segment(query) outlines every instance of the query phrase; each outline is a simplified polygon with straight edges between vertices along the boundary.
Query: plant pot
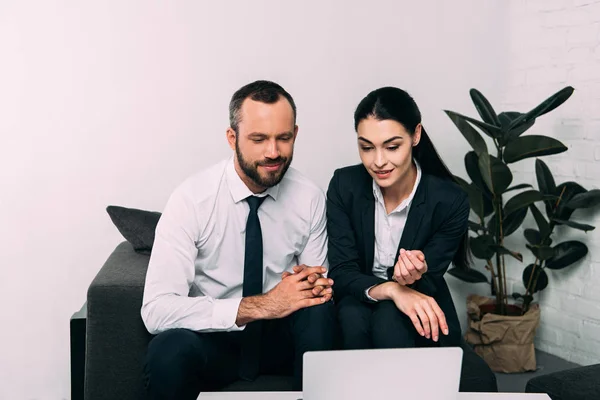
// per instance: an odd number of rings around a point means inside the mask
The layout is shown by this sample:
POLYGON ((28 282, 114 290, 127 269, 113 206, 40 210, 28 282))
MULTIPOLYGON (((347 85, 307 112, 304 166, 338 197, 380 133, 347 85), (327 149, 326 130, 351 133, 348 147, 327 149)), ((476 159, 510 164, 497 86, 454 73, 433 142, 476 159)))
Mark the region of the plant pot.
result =
POLYGON ((522 316, 520 307, 513 305, 509 306, 509 315, 503 315, 495 314, 495 299, 471 294, 467 299, 468 327, 465 337, 466 341, 474 347, 475 352, 483 358, 493 371, 498 372, 510 373, 534 371, 536 367, 534 340, 540 317, 539 304, 532 304, 527 312, 522 316))

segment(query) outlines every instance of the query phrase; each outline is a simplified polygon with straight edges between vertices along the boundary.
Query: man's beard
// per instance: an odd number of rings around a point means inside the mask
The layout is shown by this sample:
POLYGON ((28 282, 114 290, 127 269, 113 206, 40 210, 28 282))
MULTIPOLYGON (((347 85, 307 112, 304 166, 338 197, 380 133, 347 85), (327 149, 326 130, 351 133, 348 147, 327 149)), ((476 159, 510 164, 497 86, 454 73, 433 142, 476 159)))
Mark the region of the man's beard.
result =
POLYGON ((292 156, 288 158, 283 157, 279 157, 276 159, 268 159, 263 161, 251 163, 245 160, 236 141, 235 149, 239 165, 244 174, 249 178, 257 185, 261 187, 268 188, 277 185, 282 180, 292 161, 292 156), (258 170, 258 166, 265 166, 276 165, 278 164, 282 164, 281 170, 274 172, 267 172, 267 177, 261 176, 258 170))

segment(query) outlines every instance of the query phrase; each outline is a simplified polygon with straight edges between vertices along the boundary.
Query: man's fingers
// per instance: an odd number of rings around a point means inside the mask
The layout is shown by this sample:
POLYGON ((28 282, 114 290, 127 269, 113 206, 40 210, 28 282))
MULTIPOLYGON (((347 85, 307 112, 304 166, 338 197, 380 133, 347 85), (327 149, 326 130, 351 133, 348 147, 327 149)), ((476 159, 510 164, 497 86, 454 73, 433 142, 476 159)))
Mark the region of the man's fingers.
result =
POLYGON ((313 283, 311 283, 307 280, 302 281, 298 282, 299 291, 300 290, 304 290, 311 289, 318 286, 332 286, 334 281, 328 278, 320 278, 313 283))
POLYGON ((281 276, 283 280, 284 279, 290 276, 298 273, 305 269, 307 266, 303 264, 301 265, 297 265, 292 267, 292 271, 294 272, 284 271, 281 276))
POLYGON ((423 327, 425 335, 425 337, 429 339, 431 336, 431 330, 429 318, 427 314, 423 309, 419 303, 415 303, 415 309, 423 327))
POLYGON ((319 296, 324 289, 324 286, 317 286, 312 289, 312 292, 314 296, 319 296))
POLYGON ((439 332, 438 317, 433 310, 429 302, 425 300, 422 304, 422 307, 426 313, 430 322, 432 341, 437 342, 439 338, 439 332))
POLYGON ((300 281, 306 279, 309 275, 314 274, 322 274, 326 272, 326 268, 319 266, 317 267, 307 267, 305 268, 300 272, 294 275, 294 278, 298 281, 300 281))
POLYGON ((327 296, 312 298, 308 298, 301 300, 297 303, 298 309, 300 309, 314 306, 322 304, 330 300, 331 299, 331 295, 327 295, 327 296))
POLYGON ((301 265, 297 265, 293 267, 293 270, 295 273, 299 273, 300 272, 307 267, 307 266, 303 264, 301 265))
POLYGON ((314 285, 317 286, 332 286, 333 284, 333 280, 329 278, 320 278, 314 282, 314 285))
POLYGON ((444 312, 441 309, 437 303, 433 298, 430 298, 429 302, 433 311, 436 315, 439 322, 439 327, 442 332, 445 336, 449 334, 449 330, 445 316, 444 312))

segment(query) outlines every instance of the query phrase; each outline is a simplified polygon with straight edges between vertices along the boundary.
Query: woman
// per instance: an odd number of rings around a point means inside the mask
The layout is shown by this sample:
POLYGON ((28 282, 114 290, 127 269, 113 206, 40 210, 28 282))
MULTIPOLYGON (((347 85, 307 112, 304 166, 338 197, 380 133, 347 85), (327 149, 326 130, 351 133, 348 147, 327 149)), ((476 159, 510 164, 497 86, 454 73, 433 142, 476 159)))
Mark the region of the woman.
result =
POLYGON ((441 160, 421 123, 421 114, 414 100, 404 90, 386 86, 370 93, 359 103, 354 116, 361 164, 336 170, 328 188, 327 198, 329 278, 333 278, 344 349, 425 347, 426 346, 454 346, 459 344, 461 331, 453 301, 443 276, 452 260, 458 267, 468 267, 467 236, 469 205, 466 193, 454 182, 453 176, 441 160))

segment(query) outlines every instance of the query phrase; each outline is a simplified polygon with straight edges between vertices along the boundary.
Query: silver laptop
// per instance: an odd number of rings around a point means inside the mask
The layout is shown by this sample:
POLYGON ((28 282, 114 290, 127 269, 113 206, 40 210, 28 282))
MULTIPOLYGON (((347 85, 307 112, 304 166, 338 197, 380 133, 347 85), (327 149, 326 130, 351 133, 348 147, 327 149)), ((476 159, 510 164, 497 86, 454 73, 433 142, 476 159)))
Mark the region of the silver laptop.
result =
POLYGON ((456 400, 458 396, 463 350, 458 347, 439 348, 379 349, 369 350, 351 350, 308 352, 304 354, 303 369, 303 400, 355 399, 360 400, 388 399, 456 400))

